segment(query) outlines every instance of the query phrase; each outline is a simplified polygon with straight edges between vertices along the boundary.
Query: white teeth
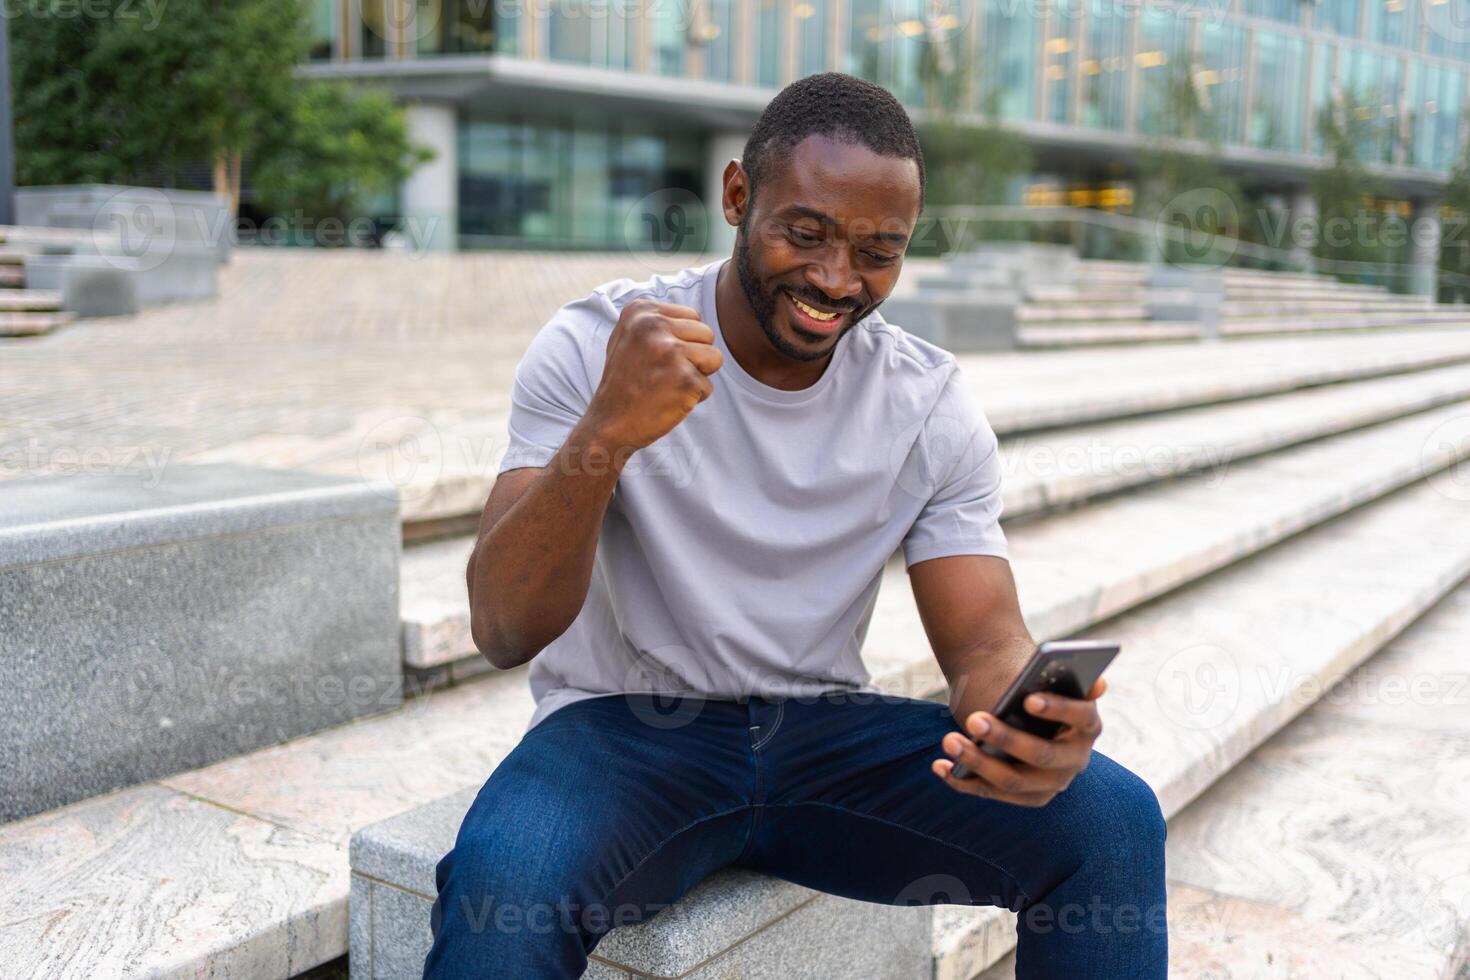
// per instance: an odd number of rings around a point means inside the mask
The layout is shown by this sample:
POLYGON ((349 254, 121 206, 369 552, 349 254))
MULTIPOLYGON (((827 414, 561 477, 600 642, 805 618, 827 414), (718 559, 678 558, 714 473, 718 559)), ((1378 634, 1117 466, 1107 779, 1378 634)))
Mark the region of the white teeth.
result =
POLYGON ((798 308, 808 315, 820 321, 830 321, 836 318, 840 314, 832 313, 825 313, 817 310, 793 298, 793 301, 798 308))

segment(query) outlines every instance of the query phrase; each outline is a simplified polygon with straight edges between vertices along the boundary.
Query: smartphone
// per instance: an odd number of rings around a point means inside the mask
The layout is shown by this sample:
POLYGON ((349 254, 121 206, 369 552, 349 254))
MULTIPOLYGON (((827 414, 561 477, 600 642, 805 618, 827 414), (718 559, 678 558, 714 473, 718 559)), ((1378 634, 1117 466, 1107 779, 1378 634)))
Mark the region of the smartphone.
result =
MULTIPOLYGON (((1048 692, 1075 699, 1084 698, 1120 650, 1120 643, 1095 640, 1067 640, 1042 643, 1004 694, 991 714, 1010 726, 1047 739, 1053 738, 1062 727, 1061 723, 1032 716, 1023 707, 1026 697, 1033 693, 1048 692)), ((980 751, 1009 762, 1017 761, 1004 751, 981 742, 980 751)), ((971 769, 956 761, 952 775, 961 778, 971 775, 971 769)))

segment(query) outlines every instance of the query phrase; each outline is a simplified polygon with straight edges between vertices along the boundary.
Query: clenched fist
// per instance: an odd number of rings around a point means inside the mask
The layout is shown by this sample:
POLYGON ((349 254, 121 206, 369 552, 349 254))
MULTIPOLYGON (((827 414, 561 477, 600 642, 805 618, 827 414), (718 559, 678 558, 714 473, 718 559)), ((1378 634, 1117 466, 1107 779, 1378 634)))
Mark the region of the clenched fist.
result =
POLYGON ((639 299, 625 306, 609 338, 604 373, 585 414, 609 442, 620 449, 635 450, 651 444, 676 426, 714 390, 709 376, 722 366, 722 354, 713 344, 713 329, 699 320, 697 311, 689 307, 639 299))

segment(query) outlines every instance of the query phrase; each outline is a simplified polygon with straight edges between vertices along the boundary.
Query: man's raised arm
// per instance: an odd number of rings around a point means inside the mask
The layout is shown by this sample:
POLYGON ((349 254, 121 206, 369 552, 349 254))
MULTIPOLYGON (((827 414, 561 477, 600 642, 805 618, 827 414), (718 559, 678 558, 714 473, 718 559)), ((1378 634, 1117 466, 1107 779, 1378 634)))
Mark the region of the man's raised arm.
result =
POLYGON ((600 529, 615 485, 630 455, 670 431, 714 390, 709 378, 723 363, 711 329, 692 308, 637 299, 624 307, 610 336, 602 378, 586 410, 552 458, 543 467, 506 470, 496 481, 481 517, 479 536, 466 571, 472 635, 477 647, 495 667, 505 669, 526 663, 569 627, 582 608, 590 583, 600 529))

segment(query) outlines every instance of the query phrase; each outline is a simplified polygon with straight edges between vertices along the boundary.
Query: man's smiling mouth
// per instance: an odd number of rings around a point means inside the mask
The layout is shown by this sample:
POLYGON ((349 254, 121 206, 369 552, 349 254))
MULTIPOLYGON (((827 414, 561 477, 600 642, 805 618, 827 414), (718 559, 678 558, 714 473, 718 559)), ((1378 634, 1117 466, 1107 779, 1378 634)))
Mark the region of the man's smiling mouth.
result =
POLYGON ((825 322, 833 320, 843 314, 837 313, 829 313, 821 311, 801 302, 793 296, 791 298, 793 302, 801 311, 817 320, 825 322))

